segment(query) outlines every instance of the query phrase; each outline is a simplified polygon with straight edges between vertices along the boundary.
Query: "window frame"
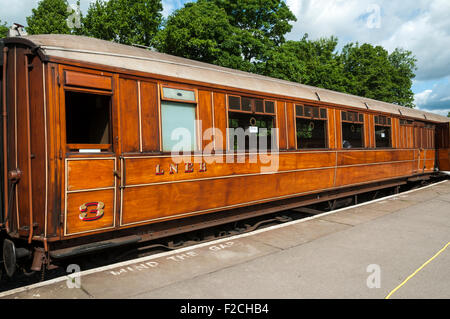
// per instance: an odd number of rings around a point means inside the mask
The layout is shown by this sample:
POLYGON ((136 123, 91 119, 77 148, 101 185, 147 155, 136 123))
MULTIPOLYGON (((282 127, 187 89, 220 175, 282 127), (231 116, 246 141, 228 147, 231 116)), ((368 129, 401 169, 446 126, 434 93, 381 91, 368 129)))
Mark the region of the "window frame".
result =
MULTIPOLYGON (((266 116, 270 116, 273 120, 273 124, 272 128, 278 128, 278 116, 276 106, 276 100, 272 99, 267 99, 262 97, 258 97, 247 95, 229 94, 225 94, 226 104, 226 109, 227 131, 225 135, 226 137, 226 144, 227 150, 239 153, 249 153, 249 150, 235 150, 230 143, 230 137, 227 130, 231 128, 229 121, 230 117, 229 112, 236 113, 253 115, 266 116), (240 102, 240 109, 234 109, 230 108, 229 97, 239 98, 240 102), (242 110, 242 98, 248 98, 252 100, 251 107, 251 111, 242 110), (264 112, 256 112, 255 100, 262 100, 263 104, 264 112), (266 102, 270 102, 273 103, 273 113, 266 113, 266 102)), ((278 143, 276 138, 274 143, 278 143)), ((268 153, 272 150, 267 150, 268 153)))
POLYGON ((366 149, 367 147, 365 139, 365 132, 366 128, 365 117, 365 113, 351 110, 341 110, 341 136, 342 140, 341 142, 343 147, 344 139, 344 134, 343 125, 344 123, 353 124, 361 124, 363 129, 361 133, 362 135, 361 137, 362 145, 361 147, 357 147, 346 149, 344 150, 357 150, 366 149), (348 118, 348 114, 356 114, 356 119, 350 120, 348 118), (346 118, 344 121, 344 114, 346 114, 345 118, 346 118), (361 119, 362 116, 362 121, 361 119))
POLYGON ((317 106, 306 104, 294 103, 294 112, 295 126, 296 148, 297 151, 308 151, 312 150, 316 151, 325 150, 329 150, 330 148, 329 140, 328 117, 328 107, 317 106), (325 122, 324 128, 325 146, 324 148, 301 148, 298 140, 297 131, 298 133, 297 126, 297 119, 314 120, 320 120, 325 122), (305 116, 305 107, 311 108, 311 116, 305 116), (318 108, 318 117, 314 117, 314 108, 318 108), (298 107, 301 107, 303 115, 298 115, 297 110, 298 112, 298 107), (321 111, 325 110, 325 117, 322 117, 321 111))
POLYGON ((276 117, 276 101, 272 99, 267 99, 260 97, 254 97, 246 95, 227 94, 226 97, 226 101, 228 112, 237 112, 251 114, 263 115, 268 116, 272 116, 276 117), (240 98, 240 108, 238 109, 230 108, 229 103, 229 98, 231 97, 240 98), (251 99, 251 109, 250 111, 244 110, 242 108, 242 99, 245 98, 251 99), (264 112, 256 112, 255 101, 260 99, 263 103, 264 112), (269 102, 273 103, 274 107, 274 112, 272 113, 266 112, 266 102, 269 102))
POLYGON ((113 153, 114 151, 113 145, 114 127, 113 105, 114 101, 114 97, 113 92, 109 91, 105 91, 94 89, 89 89, 73 87, 66 86, 63 88, 64 110, 64 141, 66 146, 66 150, 68 153, 83 154, 98 154, 113 153), (82 143, 68 143, 67 138, 67 108, 66 93, 70 92, 86 94, 108 96, 109 98, 109 143, 105 144, 94 143, 90 144, 82 143), (80 150, 94 150, 91 152, 80 152, 80 150), (95 151, 100 149, 100 152, 95 151))
POLYGON ((186 87, 186 86, 167 84, 161 84, 160 87, 160 99, 166 101, 179 102, 183 103, 194 104, 198 107, 198 90, 195 88, 186 87), (190 91, 194 93, 195 101, 189 100, 178 99, 168 98, 164 96, 164 88, 166 88, 178 90, 190 91))
POLYGON ((374 127, 373 133, 374 135, 375 149, 393 149, 393 124, 392 126, 393 120, 392 122, 393 117, 382 115, 375 115, 374 118, 374 127), (377 126, 382 127, 389 127, 390 130, 389 143, 390 146, 377 146, 376 130, 377 126), (380 118, 382 118, 384 123, 380 123, 380 118), (377 122, 378 119, 378 124, 377 122))

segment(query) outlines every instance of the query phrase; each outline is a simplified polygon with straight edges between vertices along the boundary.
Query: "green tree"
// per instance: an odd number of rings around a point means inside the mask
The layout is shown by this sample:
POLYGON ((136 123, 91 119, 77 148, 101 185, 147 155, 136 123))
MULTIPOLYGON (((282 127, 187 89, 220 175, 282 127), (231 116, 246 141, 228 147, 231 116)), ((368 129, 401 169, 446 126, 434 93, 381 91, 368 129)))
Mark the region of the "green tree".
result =
POLYGON ((240 41, 240 48, 245 61, 255 64, 266 59, 268 51, 275 47, 280 45, 285 42, 285 35, 290 32, 292 28, 291 21, 297 21, 295 16, 283 0, 209 0, 216 4, 219 8, 223 8, 227 14, 231 25, 237 28, 240 41))
POLYGON ((71 15, 72 11, 67 9, 69 6, 67 0, 41 0, 38 4, 37 8, 32 8, 32 15, 26 18, 28 26, 26 29, 27 33, 32 34, 70 34, 72 31, 67 22, 67 18, 71 15))
POLYGON ((389 54, 383 47, 366 44, 362 45, 351 43, 343 47, 340 57, 343 67, 343 74, 346 79, 346 83, 345 92, 356 95, 383 101, 390 103, 394 103, 410 107, 414 107, 413 102, 414 98, 411 88, 412 80, 415 76, 414 72, 416 61, 411 52, 397 49, 393 53, 389 54))
POLYGON ((7 36, 9 28, 7 26, 7 22, 4 22, 3 25, 0 19, 0 38, 5 38, 7 36))
POLYGON ((447 117, 450 117, 450 113, 449 111, 447 117))
POLYGON ((299 41, 288 41, 271 51, 267 60, 261 67, 259 73, 269 76, 313 86, 325 88, 340 91, 345 91, 345 79, 343 75, 343 67, 338 56, 335 52, 338 41, 337 37, 323 38, 316 40, 309 40, 307 34, 299 41))
POLYGON ((89 7, 86 17, 82 19, 83 25, 83 34, 101 39, 113 41, 125 44, 136 44, 148 46, 151 45, 153 39, 162 21, 162 5, 161 0, 96 0, 89 7))
POLYGON ((413 55, 411 51, 407 51, 402 49, 396 48, 389 56, 388 60, 389 60, 391 67, 391 80, 392 84, 391 91, 393 103, 413 108, 415 106, 413 102, 414 100, 414 94, 411 89, 415 75, 414 71, 417 70, 416 64, 417 60, 413 55))
POLYGON ((188 3, 182 8, 172 13, 165 23, 164 27, 157 36, 155 40, 155 47, 162 52, 168 53, 219 65, 252 72, 258 72, 259 64, 266 61, 271 50, 285 42, 284 35, 290 31, 292 27, 288 22, 297 20, 283 0, 200 0, 194 3, 188 3))
POLYGON ((239 30, 230 24, 226 12, 210 1, 199 0, 198 2, 192 3, 187 3, 183 8, 179 9, 169 16, 162 29, 155 38, 154 45, 159 51, 200 61, 237 69, 251 69, 252 64, 245 61, 242 57, 239 45, 239 30))

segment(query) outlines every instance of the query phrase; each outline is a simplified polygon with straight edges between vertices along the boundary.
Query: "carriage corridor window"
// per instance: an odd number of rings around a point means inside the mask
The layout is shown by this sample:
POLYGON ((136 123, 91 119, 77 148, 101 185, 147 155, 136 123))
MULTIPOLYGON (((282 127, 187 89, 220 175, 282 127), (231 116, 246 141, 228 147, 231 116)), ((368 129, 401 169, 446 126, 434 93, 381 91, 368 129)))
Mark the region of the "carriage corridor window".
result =
POLYGON ((183 103, 167 101, 162 101, 161 104, 162 138, 163 144, 163 152, 181 151, 195 151, 197 146, 196 143, 196 105, 194 104, 183 103))
POLYGON ((273 136, 271 129, 275 127, 275 102, 256 98, 235 96, 228 96, 228 110, 229 108, 228 118, 229 128, 234 129, 233 134, 228 135, 229 141, 229 148, 236 151, 269 150, 275 142, 275 136, 273 136), (239 134, 239 129, 243 134, 242 138, 239 134))
POLYGON ((328 147, 327 128, 327 110, 328 109, 310 106, 296 105, 296 121, 297 149, 315 149, 326 148, 328 147))
POLYGON ((349 149, 352 148, 364 148, 364 115, 360 113, 354 112, 342 111, 342 130, 343 148, 349 149))
POLYGON ((162 147, 164 152, 191 152, 197 150, 197 139, 196 108, 197 106, 196 91, 191 89, 182 89, 162 86, 161 105, 162 142, 162 147))
POLYGON ((108 95, 103 95, 66 91, 65 93, 66 115, 66 140, 70 148, 89 149, 110 149, 111 143, 111 97, 108 95))
POLYGON ((386 116, 375 116, 375 136, 376 148, 388 148, 392 147, 391 136, 391 118, 387 118, 386 116))

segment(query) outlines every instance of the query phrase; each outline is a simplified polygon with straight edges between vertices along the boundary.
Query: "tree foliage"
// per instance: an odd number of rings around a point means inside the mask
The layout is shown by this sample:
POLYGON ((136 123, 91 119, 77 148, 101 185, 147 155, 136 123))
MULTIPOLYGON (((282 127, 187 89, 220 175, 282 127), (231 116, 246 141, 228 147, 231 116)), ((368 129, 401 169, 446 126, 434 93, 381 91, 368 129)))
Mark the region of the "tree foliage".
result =
POLYGON ((260 65, 260 74, 313 86, 325 88, 340 91, 345 91, 346 84, 346 80, 343 76, 343 67, 335 50, 339 40, 335 37, 323 38, 316 40, 309 40, 307 34, 299 41, 288 41, 280 46, 271 51, 266 62, 260 65))
POLYGON ((161 0, 96 0, 89 7, 86 17, 82 19, 83 23, 83 34, 101 39, 113 41, 125 44, 136 44, 148 46, 150 45, 162 21, 162 5, 161 0))
POLYGON ((236 32, 240 40, 240 49, 245 61, 250 62, 257 63, 265 58, 267 51, 273 47, 278 46, 285 42, 285 35, 290 32, 292 28, 291 21, 296 21, 297 19, 283 0, 211 0, 220 8, 225 10, 228 16, 230 24, 236 28, 236 32))
POLYGON ((374 46, 367 44, 362 45, 352 43, 345 45, 340 56, 344 69, 343 75, 348 79, 345 92, 356 95, 406 106, 413 107, 414 96, 411 88, 412 84, 412 80, 415 76, 414 72, 416 60, 413 56, 411 52, 397 49, 390 54, 382 46, 374 46))
POLYGON ((251 68, 251 64, 243 60, 239 44, 239 35, 236 28, 230 24, 226 12, 222 9, 216 6, 213 2, 200 0, 195 3, 187 3, 184 8, 179 9, 169 16, 162 29, 155 38, 154 45, 159 51, 187 58, 232 68, 249 70, 251 68))
POLYGON ((272 48, 284 43, 286 33, 290 31, 292 27, 288 22, 296 19, 283 0, 199 0, 194 3, 188 3, 182 8, 175 11, 167 20, 163 28, 155 39, 155 47, 163 52, 196 59, 202 61, 256 73, 257 65, 266 59, 268 53, 272 48))
POLYGON ((9 28, 7 26, 7 22, 4 22, 3 25, 0 19, 0 38, 5 38, 7 36, 9 28))
POLYGON ((37 8, 33 8, 31 16, 26 18, 28 26, 26 28, 27 33, 32 34, 68 34, 72 32, 67 23, 67 18, 71 15, 71 10, 68 10, 69 5, 67 0, 41 0, 38 4, 37 8))

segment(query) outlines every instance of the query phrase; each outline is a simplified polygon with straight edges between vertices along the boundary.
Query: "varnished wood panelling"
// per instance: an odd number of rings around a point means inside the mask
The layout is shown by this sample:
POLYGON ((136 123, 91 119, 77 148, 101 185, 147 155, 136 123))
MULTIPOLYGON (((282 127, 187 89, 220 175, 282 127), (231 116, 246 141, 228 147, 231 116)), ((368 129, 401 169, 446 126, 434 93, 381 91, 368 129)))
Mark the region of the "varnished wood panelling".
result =
POLYGON ((214 108, 214 125, 215 129, 221 132, 223 138, 219 138, 215 136, 214 140, 215 150, 218 151, 222 151, 226 150, 226 142, 227 138, 226 137, 227 119, 228 115, 226 109, 226 95, 221 93, 214 92, 213 96, 214 108))
POLYGON ((28 161, 32 159, 28 159, 28 144, 27 137, 28 133, 27 122, 27 114, 28 110, 26 86, 26 73, 28 68, 26 66, 24 50, 17 48, 17 88, 16 86, 17 93, 17 167, 21 169, 23 175, 17 186, 17 199, 19 210, 19 227, 21 227, 29 225, 29 215, 31 207, 28 196, 29 192, 29 174, 32 174, 28 168, 28 161))
POLYGON ((91 88, 107 90, 112 90, 112 79, 111 77, 92 74, 72 71, 64 70, 65 80, 65 84, 67 85, 84 87, 91 88))
POLYGON ((392 148, 398 148, 399 127, 399 120, 396 118, 392 118, 391 121, 392 127, 391 125, 392 135, 392 148))
POLYGON ((428 149, 427 151, 426 149, 426 159, 430 159, 429 160, 437 158, 436 157, 436 150, 432 149, 428 149))
POLYGON ((58 66, 54 64, 48 64, 47 71, 47 98, 48 106, 47 110, 49 122, 48 128, 49 158, 49 212, 47 220, 47 234, 57 236, 62 233, 61 221, 61 213, 64 209, 64 203, 65 183, 63 182, 65 177, 64 170, 64 162, 60 158, 60 153, 63 148, 62 143, 63 143, 60 110, 60 98, 59 89, 57 84, 58 66))
POLYGON ((374 151, 358 151, 338 152, 338 166, 349 165, 362 164, 375 163, 388 162, 403 161, 414 160, 414 155, 413 151, 408 150, 390 151, 386 150, 374 151))
POLYGON ((317 168, 331 167, 335 166, 335 152, 317 152, 315 153, 295 153, 269 154, 266 160, 272 160, 272 162, 262 163, 260 156, 255 156, 255 163, 250 163, 249 155, 228 158, 228 162, 231 158, 235 163, 228 163, 225 157, 220 156, 200 158, 200 157, 193 158, 189 157, 181 158, 176 158, 176 162, 181 162, 175 165, 171 157, 133 158, 125 158, 125 181, 127 186, 154 183, 221 177, 232 177, 236 175, 255 174, 260 174, 263 172, 279 172, 295 170, 301 170, 317 168), (186 163, 193 163, 193 172, 186 173, 186 163), (156 175, 156 165, 159 165, 159 172, 165 171, 163 175, 156 175), (200 163, 206 164, 206 172, 201 172, 200 163), (276 156, 279 156, 277 165, 276 156))
MULTIPOLYGON (((66 225, 65 232, 66 235, 93 231, 101 229, 109 228, 114 226, 114 213, 115 209, 114 200, 114 190, 100 190, 96 191, 75 193, 71 193, 67 195, 66 225), (104 214, 100 219, 92 221, 84 221, 80 219, 80 206, 92 202, 104 202, 104 214)), ((95 216, 95 213, 90 213, 89 217, 95 216)), ((96 209, 94 207, 89 207, 88 210, 96 209)))
POLYGON ((403 125, 401 125, 400 128, 400 135, 399 133, 400 139, 399 148, 407 148, 408 146, 408 133, 407 126, 403 125))
POLYGON ((328 109, 327 112, 327 117, 328 119, 327 124, 328 126, 327 131, 329 134, 329 148, 331 149, 335 149, 337 144, 336 128, 337 124, 335 120, 335 113, 333 109, 328 109))
POLYGON ((160 149, 159 142, 159 127, 158 104, 158 96, 157 87, 156 83, 142 81, 140 85, 141 85, 141 108, 142 130, 142 141, 143 143, 142 148, 144 152, 153 151, 157 151, 160 149))
POLYGON ((29 94, 30 116, 31 121, 30 125, 31 133, 31 153, 34 156, 31 162, 32 175, 33 211, 33 223, 37 223, 36 233, 40 234, 44 232, 45 228, 45 218, 47 201, 46 174, 46 150, 45 146, 46 138, 46 122, 44 108, 44 99, 43 70, 43 66, 38 57, 34 57, 29 62, 33 67, 29 69, 29 94))
POLYGON ((442 171, 450 171, 450 149, 439 149, 438 155, 439 165, 439 169, 442 171))
POLYGON ((319 189, 331 188, 334 174, 333 168, 324 170, 267 175, 262 175, 216 180, 206 180, 197 182, 175 183, 125 189, 123 197, 122 224, 137 223, 162 218, 168 218, 179 215, 206 212, 216 209, 230 208, 241 205, 254 203, 270 199, 283 197, 298 193, 308 192, 319 189))
POLYGON ((68 176, 68 181, 67 190, 69 191, 98 188, 113 187, 114 185, 114 175, 115 163, 114 159, 98 159, 96 160, 73 160, 67 161, 68 169, 67 168, 68 176))
POLYGON ((279 134, 279 150, 283 150, 287 149, 287 134, 286 119, 285 106, 285 102, 280 101, 276 101, 276 109, 277 107, 276 114, 277 112, 276 118, 277 126, 279 134))
POLYGON ((129 152, 139 152, 140 148, 139 112, 138 105, 138 85, 136 80, 124 79, 119 79, 120 101, 120 128, 121 132, 120 136, 122 147, 122 152, 126 153, 129 152))
POLYGON ((366 148, 371 148, 371 143, 370 139, 371 129, 369 122, 369 114, 364 114, 364 144, 366 148))
POLYGON ((370 137, 369 135, 370 141, 370 148, 374 148, 376 147, 375 142, 375 132, 374 119, 374 115, 370 114, 369 117, 370 137))
POLYGON ((293 103, 286 103, 286 110, 288 134, 288 149, 293 150, 297 149, 296 148, 296 130, 295 125, 296 127, 295 120, 295 116, 294 107, 293 103))
POLYGON ((425 166, 425 172, 432 172, 434 170, 435 164, 435 160, 433 159, 427 159, 424 164, 425 166))
POLYGON ((342 139, 342 135, 341 116, 341 111, 337 109, 335 109, 335 120, 337 124, 336 127, 336 133, 335 131, 336 137, 336 143, 337 141, 336 148, 338 149, 342 149, 342 143, 343 143, 342 139))
MULTIPOLYGON (((201 121, 201 126, 202 130, 201 134, 202 140, 202 149, 203 149, 214 140, 210 139, 204 139, 205 135, 205 130, 212 129, 213 125, 212 112, 212 92, 208 91, 199 90, 198 95, 199 93, 199 98, 198 109, 199 119, 197 119, 201 121)), ((210 138, 210 134, 206 137, 210 138)))
MULTIPOLYGON (((7 118, 7 126, 10 130, 7 134, 7 151, 9 155, 7 159, 6 171, 16 167, 15 162, 15 133, 16 129, 15 120, 15 72, 15 65, 14 61, 15 57, 15 49, 10 47, 7 53, 7 60, 8 66, 6 69, 6 98, 7 110, 9 115, 7 118)), ((16 228, 15 223, 16 209, 15 200, 9 204, 8 214, 9 222, 9 228, 15 230, 16 228)), ((3 186, 3 191, 6 192, 6 196, 2 198, 2 203, 4 206, 6 202, 5 197, 9 198, 10 193, 8 187, 9 182, 7 181, 3 186)), ((3 138, 2 143, 3 145, 3 138)))
POLYGON ((373 181, 377 181, 385 179, 411 175, 411 162, 402 162, 398 163, 393 163, 383 164, 369 165, 354 167, 344 167, 338 168, 337 173, 336 181, 336 186, 342 186, 373 181))

